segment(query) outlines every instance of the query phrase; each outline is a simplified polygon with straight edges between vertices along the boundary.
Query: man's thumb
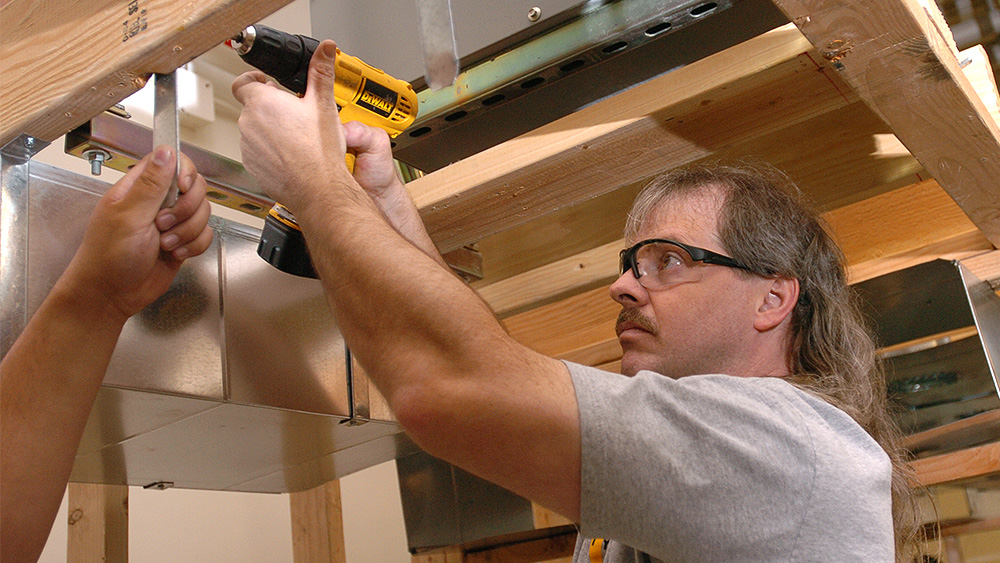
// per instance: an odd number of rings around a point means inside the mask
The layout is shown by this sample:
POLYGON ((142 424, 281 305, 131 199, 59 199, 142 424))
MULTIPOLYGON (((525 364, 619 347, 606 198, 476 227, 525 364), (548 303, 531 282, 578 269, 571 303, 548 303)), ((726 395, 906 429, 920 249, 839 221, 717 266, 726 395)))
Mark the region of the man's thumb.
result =
POLYGON ((337 52, 336 44, 331 40, 324 40, 318 46, 311 59, 307 80, 306 97, 312 97, 322 104, 328 106, 336 106, 334 90, 336 67, 335 59, 337 52))
POLYGON ((133 178, 130 185, 129 174, 122 178, 122 187, 126 190, 121 200, 124 204, 140 206, 155 213, 161 206, 176 172, 176 155, 174 150, 164 144, 155 148, 153 152, 147 159, 138 176, 133 178))

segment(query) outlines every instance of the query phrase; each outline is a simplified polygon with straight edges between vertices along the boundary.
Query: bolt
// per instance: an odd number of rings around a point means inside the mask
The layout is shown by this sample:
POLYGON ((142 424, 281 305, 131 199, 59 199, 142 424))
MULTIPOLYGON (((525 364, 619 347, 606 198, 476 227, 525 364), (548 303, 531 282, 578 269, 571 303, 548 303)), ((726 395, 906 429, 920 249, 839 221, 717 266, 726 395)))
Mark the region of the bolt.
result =
POLYGON ((174 482, 168 481, 157 481, 143 486, 143 489, 149 490, 150 489, 161 490, 165 490, 174 486, 174 482))
POLYGON ((26 148, 31 149, 34 147, 35 142, 35 138, 30 136, 27 136, 25 140, 25 144, 26 148))
POLYGON ((541 15, 541 9, 537 6, 529 9, 527 15, 529 22, 536 22, 540 19, 541 15))
POLYGON ((92 149, 83 152, 82 156, 91 163, 91 174, 97 176, 101 175, 102 167, 103 163, 111 159, 111 155, 106 151, 98 149, 92 149))

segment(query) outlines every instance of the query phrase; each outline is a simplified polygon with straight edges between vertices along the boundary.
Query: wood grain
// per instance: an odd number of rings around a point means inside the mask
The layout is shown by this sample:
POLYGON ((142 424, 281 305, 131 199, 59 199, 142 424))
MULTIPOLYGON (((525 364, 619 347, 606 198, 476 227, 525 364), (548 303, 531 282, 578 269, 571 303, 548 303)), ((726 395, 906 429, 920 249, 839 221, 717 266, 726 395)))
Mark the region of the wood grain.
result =
POLYGON ((124 485, 110 485, 86 483, 68 483, 68 512, 67 561, 71 563, 87 563, 97 561, 128 561, 128 487, 124 485))
POLYGON ((989 444, 931 457, 915 460, 912 464, 916 474, 915 479, 917 485, 925 487, 935 485, 1000 474, 1000 441, 989 444))
POLYGON ((293 559, 294 563, 346 563, 341 498, 339 481, 335 480, 306 491, 289 493, 291 513, 293 559))
POLYGON ((1000 128, 960 68, 955 54, 938 27, 916 0, 886 0, 878 2, 848 3, 825 0, 775 0, 777 4, 812 43, 838 70, 840 75, 870 107, 888 123, 897 137, 938 181, 993 244, 1000 245, 1000 188, 995 181, 1000 175, 1000 128))
POLYGON ((792 28, 784 27, 635 87, 543 127, 444 168, 408 184, 433 239, 445 251, 638 181, 659 171, 714 154, 732 144, 760 136, 852 102, 850 91, 816 70, 816 63, 804 53, 806 45, 792 28))
MULTIPOLYGON (((850 280, 856 282, 944 256, 954 258, 973 256, 992 250, 992 246, 955 203, 932 179, 899 189, 823 214, 846 256, 850 280)), ((541 353, 590 365, 606 364, 621 358, 614 332, 614 324, 620 308, 609 296, 607 284, 559 301, 508 317, 504 322, 514 338, 541 353)), ((618 267, 604 262, 604 273, 591 268, 587 274, 595 277, 611 275, 618 267)), ((984 267, 993 264, 988 259, 978 258, 984 267)), ((548 282, 541 280, 537 285, 543 292, 548 282)))
POLYGON ((168 73, 222 42, 243 28, 287 4, 291 0, 204 0, 197 2, 178 2, 170 0, 103 0, 91 2, 64 0, 11 0, 0 7, 0 76, 0 147, 23 133, 49 142, 108 108, 142 87, 152 72, 168 73))

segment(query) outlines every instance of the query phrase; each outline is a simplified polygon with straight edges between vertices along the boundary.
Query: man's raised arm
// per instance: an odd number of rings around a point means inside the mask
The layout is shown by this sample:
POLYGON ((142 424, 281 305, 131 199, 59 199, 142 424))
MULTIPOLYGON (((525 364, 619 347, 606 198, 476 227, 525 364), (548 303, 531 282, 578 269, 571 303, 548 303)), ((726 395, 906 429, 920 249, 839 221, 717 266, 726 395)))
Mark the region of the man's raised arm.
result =
POLYGON ((332 309, 347 342, 387 400, 410 436, 430 453, 536 501, 572 519, 578 519, 580 486, 580 431, 576 398, 567 368, 559 362, 536 353, 510 339, 487 306, 412 235, 412 231, 359 185, 344 166, 346 143, 333 95, 333 42, 324 41, 313 56, 305 97, 299 99, 272 86, 260 72, 239 76, 233 86, 235 96, 245 106, 240 121, 243 162, 275 199, 286 205, 299 220, 332 309))

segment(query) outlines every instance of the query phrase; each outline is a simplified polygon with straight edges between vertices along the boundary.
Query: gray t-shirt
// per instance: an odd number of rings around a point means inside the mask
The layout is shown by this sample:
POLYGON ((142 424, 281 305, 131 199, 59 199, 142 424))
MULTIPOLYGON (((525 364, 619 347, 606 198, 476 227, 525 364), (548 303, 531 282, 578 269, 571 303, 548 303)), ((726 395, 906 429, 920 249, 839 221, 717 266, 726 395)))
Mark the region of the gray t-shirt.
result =
POLYGON ((669 562, 855 561, 892 562, 894 557, 890 483, 892 466, 882 448, 844 412, 778 378, 742 378, 724 375, 703 375, 674 379, 644 371, 631 378, 568 362, 580 408, 582 453, 580 537, 573 562, 589 562, 589 538, 609 539, 604 559, 606 563, 658 561, 669 562))

